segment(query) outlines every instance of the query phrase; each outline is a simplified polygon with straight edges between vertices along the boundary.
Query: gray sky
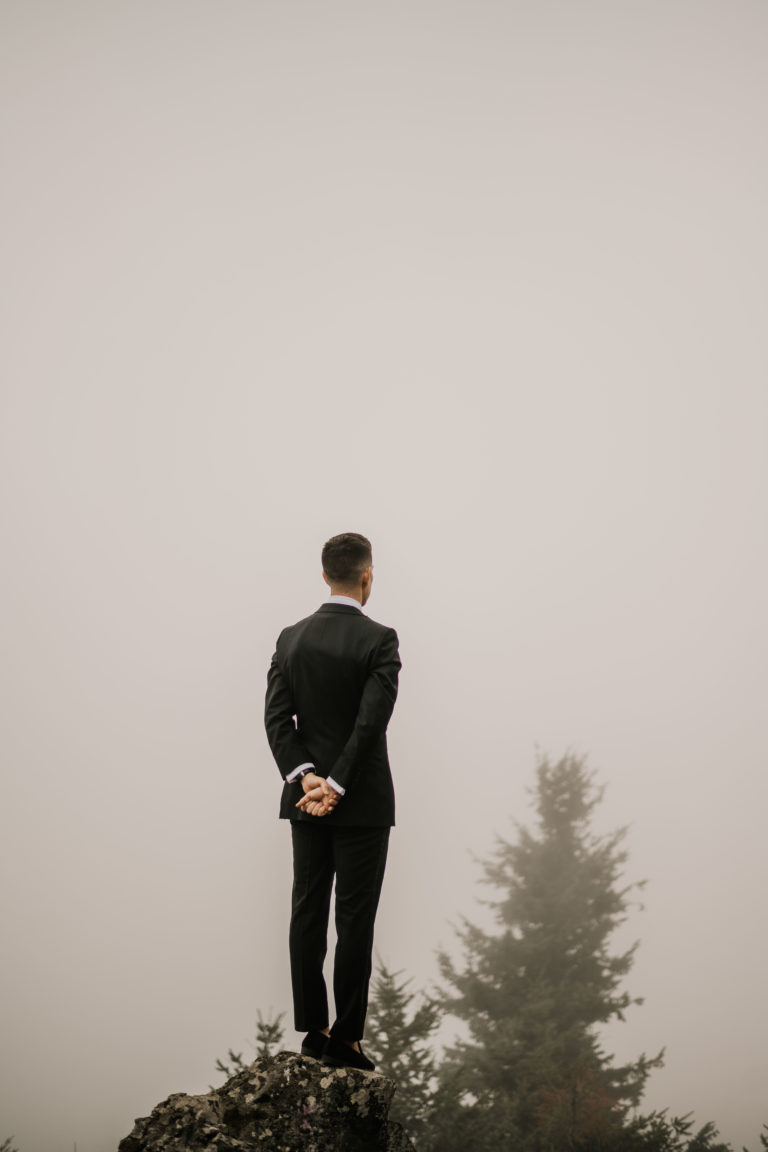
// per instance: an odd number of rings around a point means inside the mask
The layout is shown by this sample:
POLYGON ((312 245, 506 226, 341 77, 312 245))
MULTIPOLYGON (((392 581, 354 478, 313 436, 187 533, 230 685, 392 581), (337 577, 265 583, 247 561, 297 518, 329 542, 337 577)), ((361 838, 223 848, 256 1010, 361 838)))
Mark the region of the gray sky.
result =
POLYGON ((643 940, 627 988, 647 1001, 606 1037, 620 1058, 667 1047, 667 1067, 653 1076, 645 1104, 716 1121, 727 1139, 752 1146, 768 1114, 766 957, 766 355, 768 8, 754 1, 341 3, 4 0, 0 10, 2 177, 2 473, 4 649, 0 1137, 14 1133, 23 1152, 104 1152, 170 1091, 205 1091, 229 1045, 247 1051, 258 1009, 288 1009, 289 834, 276 818, 280 784, 261 729, 265 672, 278 630, 323 600, 318 551, 328 535, 353 528, 373 538, 377 576, 369 614, 399 629, 404 668, 390 742, 399 806, 376 942, 383 960, 425 985, 436 976, 435 947, 453 942, 449 922, 475 912, 477 869, 470 858, 528 819, 536 751, 585 753, 607 789, 599 827, 630 824, 628 877, 650 883, 619 944, 643 940))

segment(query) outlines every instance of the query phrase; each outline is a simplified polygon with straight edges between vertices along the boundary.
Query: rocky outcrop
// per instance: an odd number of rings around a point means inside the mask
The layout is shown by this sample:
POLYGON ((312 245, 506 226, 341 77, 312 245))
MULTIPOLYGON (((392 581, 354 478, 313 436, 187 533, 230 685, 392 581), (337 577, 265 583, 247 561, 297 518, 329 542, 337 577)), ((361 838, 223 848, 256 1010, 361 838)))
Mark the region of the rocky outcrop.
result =
POLYGON ((223 1086, 203 1095, 174 1094, 154 1108, 150 1116, 136 1120, 133 1131, 119 1143, 119 1152, 348 1152, 415 1152, 412 1144, 400 1125, 388 1121, 387 1116, 396 1087, 394 1081, 374 1073, 327 1067, 318 1061, 286 1051, 257 1061, 231 1078, 223 1086))

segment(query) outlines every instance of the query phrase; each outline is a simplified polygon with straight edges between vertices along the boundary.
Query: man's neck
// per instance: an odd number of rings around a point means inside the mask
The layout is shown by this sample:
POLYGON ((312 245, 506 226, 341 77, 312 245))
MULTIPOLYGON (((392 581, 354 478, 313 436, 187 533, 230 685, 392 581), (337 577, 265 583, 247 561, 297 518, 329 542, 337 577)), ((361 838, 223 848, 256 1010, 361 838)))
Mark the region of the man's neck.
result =
POLYGON ((352 591, 345 589, 339 589, 331 586, 330 601, 338 603, 347 603, 362 608, 362 600, 360 594, 356 594, 352 591))

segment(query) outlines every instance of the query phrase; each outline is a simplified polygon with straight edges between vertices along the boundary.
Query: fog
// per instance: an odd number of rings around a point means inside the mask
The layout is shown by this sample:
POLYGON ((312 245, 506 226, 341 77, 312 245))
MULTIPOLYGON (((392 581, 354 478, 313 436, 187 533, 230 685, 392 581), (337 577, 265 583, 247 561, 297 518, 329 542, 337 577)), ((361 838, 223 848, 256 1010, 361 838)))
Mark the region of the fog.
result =
POLYGON ((399 631, 404 672, 389 741, 399 807, 375 941, 380 958, 424 987, 437 978, 436 947, 454 947, 451 923, 477 912, 477 856, 530 820, 536 751, 585 755, 606 790, 597 830, 629 825, 627 879, 649 882, 616 947, 642 940, 625 988, 646 1000, 605 1035, 618 1058, 667 1049, 666 1067, 652 1075, 644 1104, 716 1121, 725 1139, 754 1148, 768 1114, 766 958, 766 367, 768 9, 746 0, 388 2, 6 0, 0 9, 3 174, 2 385, 3 682, 0 1134, 29 1152, 106 1152, 171 1091, 205 1092, 229 1046, 249 1054, 257 1011, 288 1011, 289 833, 277 818, 280 783, 261 725, 266 671, 278 631, 323 601, 319 549, 334 532, 363 531, 374 542, 375 582, 368 613, 399 631))

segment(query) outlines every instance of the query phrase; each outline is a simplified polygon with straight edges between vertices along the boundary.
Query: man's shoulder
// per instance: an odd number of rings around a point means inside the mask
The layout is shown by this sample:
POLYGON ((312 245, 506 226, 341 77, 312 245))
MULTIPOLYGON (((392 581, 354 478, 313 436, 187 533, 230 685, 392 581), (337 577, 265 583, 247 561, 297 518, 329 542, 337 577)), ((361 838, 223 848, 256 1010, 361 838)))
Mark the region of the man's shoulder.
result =
POLYGON ((376 620, 359 610, 355 609, 350 609, 345 615, 344 619, 349 620, 352 626, 365 631, 369 634, 378 638, 382 638, 386 635, 397 635, 395 629, 376 620))
POLYGON ((396 630, 392 627, 379 622, 365 615, 360 614, 364 624, 355 632, 363 637, 363 642, 369 653, 379 653, 388 660, 398 658, 399 644, 399 638, 396 630))
POLYGON ((387 634, 397 636, 395 628, 371 619, 371 617, 364 617, 375 630, 382 635, 387 634))
POLYGON ((279 634, 277 642, 279 645, 294 636, 301 633, 313 621, 314 613, 304 617, 289 625, 283 628, 279 634))
POLYGON ((397 637, 395 629, 387 625, 380 623, 358 609, 345 605, 323 604, 315 611, 283 629, 278 640, 284 641, 299 635, 308 629, 326 623, 331 619, 338 625, 350 628, 381 640, 386 635, 397 637))

